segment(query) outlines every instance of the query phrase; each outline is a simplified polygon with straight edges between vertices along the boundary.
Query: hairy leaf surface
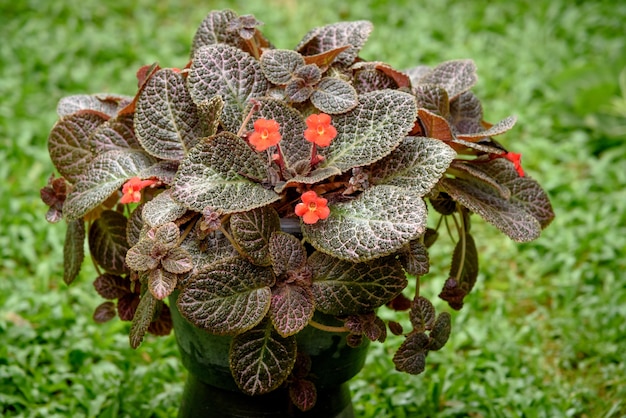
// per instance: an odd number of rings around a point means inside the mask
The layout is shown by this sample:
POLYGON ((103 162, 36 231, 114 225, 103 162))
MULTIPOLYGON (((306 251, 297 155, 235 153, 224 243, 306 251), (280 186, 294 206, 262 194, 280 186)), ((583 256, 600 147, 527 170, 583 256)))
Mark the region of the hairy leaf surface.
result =
POLYGON ((306 327, 309 321, 313 316, 315 308, 313 292, 309 286, 303 286, 296 284, 287 283, 282 285, 277 286, 272 289, 272 295, 271 304, 269 312, 271 320, 276 330, 281 336, 285 337, 296 334, 306 327))
POLYGON ((295 49, 303 55, 314 55, 348 45, 351 47, 340 53, 335 60, 335 62, 345 66, 352 64, 356 58, 360 50, 367 40, 373 28, 372 23, 367 21, 355 21, 351 22, 340 22, 313 29, 306 34, 303 39, 295 49))
POLYGON ((130 346, 135 349, 140 345, 147 331, 149 326, 153 319, 157 305, 157 301, 150 292, 145 292, 141 298, 138 305, 133 318, 129 334, 130 346))
POLYGON ((183 215, 184 215, 187 209, 184 205, 173 199, 171 189, 168 189, 158 195, 143 206, 142 217, 144 222, 151 227, 156 227, 176 220, 183 215))
POLYGON ((243 251, 251 260, 254 264, 264 266, 269 266, 271 262, 269 246, 270 238, 273 232, 280 230, 280 220, 278 214, 272 207, 265 206, 253 210, 232 215, 230 222, 233 237, 243 251))
POLYGON ((266 78, 271 82, 279 85, 288 83, 291 79, 297 68, 305 65, 303 57, 298 53, 292 50, 276 49, 264 51, 260 61, 262 71, 266 78))
POLYGON ((425 369, 425 360, 428 353, 428 348, 429 338, 423 333, 416 333, 408 335, 394 356, 393 361, 398 371, 403 371, 415 375, 422 373, 425 369))
POLYGON ((319 82, 310 98, 313 105, 322 112, 333 115, 346 112, 356 107, 358 103, 357 93, 351 84, 338 78, 330 77, 325 77, 319 82))
POLYGON ((428 73, 419 80, 419 84, 429 84, 440 85, 447 91, 448 97, 452 100, 461 94, 471 89, 477 81, 476 68, 475 63, 471 60, 452 60, 440 64, 435 67, 428 73))

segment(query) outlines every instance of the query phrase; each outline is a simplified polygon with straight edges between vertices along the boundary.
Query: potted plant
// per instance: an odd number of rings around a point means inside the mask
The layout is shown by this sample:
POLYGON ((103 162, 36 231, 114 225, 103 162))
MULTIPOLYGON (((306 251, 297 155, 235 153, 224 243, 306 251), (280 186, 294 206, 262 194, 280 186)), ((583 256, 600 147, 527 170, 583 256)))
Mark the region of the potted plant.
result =
POLYGON ((478 277, 478 253, 470 228, 473 214, 482 217, 518 243, 535 239, 554 217, 549 200, 539 184, 523 172, 519 156, 492 139, 514 127, 514 116, 492 125, 484 121, 481 103, 471 90, 476 81, 476 68, 471 60, 457 60, 400 71, 383 62, 362 60, 358 54, 373 28, 368 21, 340 22, 311 30, 293 50, 277 49, 262 35, 257 19, 226 10, 210 12, 194 35, 190 61, 182 68, 142 67, 138 72, 138 91, 132 96, 105 94, 69 96, 58 102, 59 118, 49 135, 49 153, 61 177, 51 177, 41 192, 49 222, 68 221, 64 252, 64 281, 69 284, 79 275, 85 238, 96 270, 95 289, 106 301, 95 309, 94 318, 99 323, 118 317, 131 322, 130 345, 137 348, 147 332, 164 336, 174 327, 184 364, 190 371, 180 416, 243 416, 241 410, 263 412, 264 416, 350 416, 351 406, 346 383, 361 368, 368 341, 384 341, 388 331, 406 337, 392 359, 399 372, 422 373, 428 351, 441 349, 450 335, 450 313, 436 313, 431 301, 420 294, 419 278, 429 272, 428 250, 445 225, 455 242, 449 273, 438 296, 459 310, 478 277), (407 313, 405 325, 376 316, 381 306, 407 313))

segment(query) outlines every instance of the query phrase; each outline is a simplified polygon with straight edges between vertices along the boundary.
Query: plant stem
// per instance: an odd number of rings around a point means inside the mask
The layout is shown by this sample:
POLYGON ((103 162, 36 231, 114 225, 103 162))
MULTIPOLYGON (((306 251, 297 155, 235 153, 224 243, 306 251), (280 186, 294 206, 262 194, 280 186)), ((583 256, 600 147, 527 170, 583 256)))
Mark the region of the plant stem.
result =
POLYGON ((341 327, 325 325, 315 321, 311 318, 308 323, 308 325, 321 330, 329 332, 340 333, 345 332, 349 332, 349 330, 345 327, 341 327))

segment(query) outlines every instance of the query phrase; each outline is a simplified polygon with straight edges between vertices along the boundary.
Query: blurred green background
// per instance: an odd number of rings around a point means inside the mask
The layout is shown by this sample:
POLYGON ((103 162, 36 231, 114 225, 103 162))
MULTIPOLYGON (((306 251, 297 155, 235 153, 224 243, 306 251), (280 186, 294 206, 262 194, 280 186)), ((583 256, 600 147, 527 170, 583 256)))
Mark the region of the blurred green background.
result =
MULTIPOLYGON (((184 66, 195 29, 211 9, 231 8, 241 14, 253 13, 266 24, 261 29, 279 48, 294 48, 308 29, 340 20, 370 19, 376 27, 361 55, 364 59, 385 61, 400 69, 458 58, 474 58, 479 70, 479 81, 474 90, 483 102, 486 120, 494 122, 514 113, 519 118, 517 126, 499 140, 513 151, 523 153, 526 173, 539 180, 550 194, 557 217, 538 241, 515 245, 492 227, 475 219, 474 232, 481 260, 480 279, 461 312, 453 312, 453 335, 444 350, 429 355, 425 374, 413 377, 393 371, 391 356, 402 340, 395 336, 382 345, 373 343, 365 370, 351 383, 358 417, 626 417, 626 28, 626 2, 541 0, 529 1, 377 1, 295 0, 233 1, 0 0, 0 349, 0 417, 174 417, 185 377, 173 339, 149 337, 137 351, 128 348, 128 324, 118 320, 96 326, 90 314, 101 301, 92 289, 93 270, 87 262, 78 281, 68 288, 62 281, 62 243, 66 226, 46 224, 38 192, 53 171, 47 152, 47 135, 56 118, 56 102, 65 95, 98 92, 135 94, 135 69, 158 60, 161 66, 184 66)), ((436 298, 449 266, 450 247, 431 253, 435 266, 424 281, 422 294, 436 298)))

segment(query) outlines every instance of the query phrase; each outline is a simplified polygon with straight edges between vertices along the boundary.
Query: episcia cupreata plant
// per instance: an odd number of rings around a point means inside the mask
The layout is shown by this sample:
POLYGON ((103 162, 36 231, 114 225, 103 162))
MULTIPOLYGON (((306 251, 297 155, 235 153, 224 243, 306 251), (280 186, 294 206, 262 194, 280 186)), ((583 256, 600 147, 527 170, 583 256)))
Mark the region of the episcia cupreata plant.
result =
MULTIPOLYGON (((431 301, 419 292, 420 278, 429 272, 429 250, 445 224, 456 243, 452 253, 449 277, 443 281, 440 297, 459 310, 475 283, 479 271, 477 247, 469 225, 476 214, 519 243, 536 239, 554 217, 546 192, 521 168, 520 157, 492 138, 513 128, 514 116, 492 125, 484 121, 481 101, 470 91, 478 79, 472 60, 457 60, 400 71, 383 62, 362 60, 359 54, 373 27, 368 21, 340 22, 311 30, 293 50, 277 49, 261 34, 259 20, 227 10, 210 12, 194 36, 190 61, 181 68, 142 67, 138 73, 138 91, 132 96, 105 94, 68 96, 59 102, 59 119, 49 135, 49 154, 61 177, 51 179, 41 192, 51 223, 64 219, 68 225, 64 251, 64 280, 69 284, 79 275, 85 238, 98 275, 93 286, 106 301, 95 309, 94 319, 100 323, 117 316, 132 323, 129 342, 136 348, 148 332, 163 336, 172 329, 167 297, 174 294, 181 314, 197 327, 217 335, 233 335, 230 364, 235 381, 248 395, 263 394, 293 380, 298 351, 296 335, 307 326, 325 328, 313 318, 316 311, 339 318, 351 346, 365 339, 384 341, 388 331, 407 337, 392 358, 398 370, 416 374, 424 371, 427 352, 441 349, 450 334, 450 313, 436 313, 431 301), (382 307, 408 312, 409 330, 396 321, 383 321, 376 312, 382 307), (410 279, 417 293, 404 295, 410 279), (285 232, 295 223, 297 234, 285 232)), ((302 410, 313 406, 308 401, 298 404, 302 410)), ((307 393, 295 399, 315 399, 307 393)))

